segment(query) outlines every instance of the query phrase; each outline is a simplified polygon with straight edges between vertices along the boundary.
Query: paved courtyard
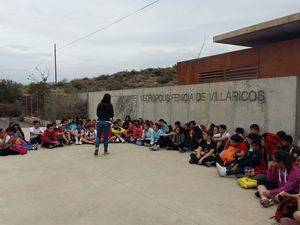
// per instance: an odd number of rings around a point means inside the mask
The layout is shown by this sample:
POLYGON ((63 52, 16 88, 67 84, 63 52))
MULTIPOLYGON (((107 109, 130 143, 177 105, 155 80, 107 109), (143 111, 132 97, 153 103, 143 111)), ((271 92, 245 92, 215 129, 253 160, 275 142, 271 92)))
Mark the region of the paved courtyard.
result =
POLYGON ((247 225, 262 225, 275 223, 268 218, 274 215, 275 208, 263 209, 254 196, 254 190, 242 190, 232 178, 220 178, 215 168, 208 168, 189 165, 187 159, 188 155, 168 151, 150 152, 145 148, 132 145, 111 144, 111 154, 107 156, 93 157, 93 146, 73 146, 55 150, 40 150, 24 156, 12 156, 0 158, 0 178, 1 182, 0 195, 0 225, 7 225, 147 225, 217 225, 221 224, 228 225, 236 224, 247 225))

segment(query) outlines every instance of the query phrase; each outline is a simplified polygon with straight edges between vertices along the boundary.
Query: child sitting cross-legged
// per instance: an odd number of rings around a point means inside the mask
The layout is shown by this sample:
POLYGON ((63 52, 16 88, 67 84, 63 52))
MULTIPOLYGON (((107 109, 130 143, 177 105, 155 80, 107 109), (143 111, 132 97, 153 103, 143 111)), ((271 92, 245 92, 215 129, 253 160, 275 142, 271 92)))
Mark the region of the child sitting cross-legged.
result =
POLYGON ((112 136, 115 136, 115 142, 118 142, 125 143, 125 141, 126 135, 125 137, 126 130, 120 126, 118 121, 115 121, 113 124, 112 128, 111 129, 112 136))
POLYGON ((252 141, 252 144, 250 149, 242 159, 237 160, 225 167, 218 164, 217 165, 218 172, 220 176, 223 176, 237 174, 245 174, 247 168, 248 172, 250 169, 252 170, 259 165, 260 165, 260 157, 262 149, 261 141, 258 139, 256 139, 252 141))
POLYGON ((217 143, 216 142, 212 140, 213 134, 210 132, 203 132, 203 139, 200 143, 200 147, 197 149, 196 153, 191 153, 190 158, 191 158, 189 162, 192 164, 195 164, 204 165, 209 162, 214 161, 216 156, 215 157, 215 152, 217 147, 217 143))
POLYGON ((286 192, 290 194, 295 194, 299 193, 300 175, 300 168, 293 164, 292 158, 288 152, 280 151, 274 152, 274 157, 275 161, 269 162, 269 170, 268 168, 266 179, 259 181, 258 191, 258 195, 260 198, 260 202, 264 208, 269 207, 274 204, 274 201, 278 201, 278 197, 281 193, 286 192))
POLYGON ((144 128, 143 132, 142 137, 138 139, 136 143, 137 145, 141 145, 150 146, 152 133, 153 133, 153 129, 152 129, 149 121, 146 121, 144 124, 144 128))
POLYGON ((83 143, 88 144, 95 144, 96 139, 97 137, 97 133, 95 127, 93 125, 89 125, 91 126, 88 126, 87 131, 86 131, 84 136, 82 140, 83 143))
POLYGON ((63 144, 58 141, 58 137, 57 132, 56 133, 52 124, 48 124, 47 127, 46 131, 44 131, 43 138, 42 146, 46 148, 52 149, 58 147, 63 147, 63 144))
POLYGON ((77 145, 81 145, 84 137, 85 135, 86 130, 84 126, 84 122, 81 120, 79 120, 78 125, 74 133, 75 135, 75 144, 77 145))

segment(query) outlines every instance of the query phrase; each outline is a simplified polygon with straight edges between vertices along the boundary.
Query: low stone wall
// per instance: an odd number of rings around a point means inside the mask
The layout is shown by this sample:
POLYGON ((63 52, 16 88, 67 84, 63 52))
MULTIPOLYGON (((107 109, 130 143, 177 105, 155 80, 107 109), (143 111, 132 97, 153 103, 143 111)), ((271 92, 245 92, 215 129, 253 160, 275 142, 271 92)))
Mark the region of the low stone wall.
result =
MULTIPOLYGON (((287 77, 226 82, 191 85, 187 85, 167 87, 109 91, 112 96, 112 100, 115 111, 115 118, 119 118, 124 119, 127 114, 134 118, 140 117, 156 121, 161 118, 165 119, 168 123, 173 123, 177 120, 184 122, 194 120, 201 124, 207 125, 212 122, 217 124, 226 123, 231 131, 238 126, 248 129, 249 125, 253 123, 259 124, 262 128, 262 132, 267 131, 275 132, 283 129, 298 139, 299 139, 299 109, 298 112, 300 102, 299 91, 299 77, 287 77)), ((91 92, 87 95, 89 104, 88 108, 90 118, 96 118, 96 109, 99 102, 106 92, 91 92)))

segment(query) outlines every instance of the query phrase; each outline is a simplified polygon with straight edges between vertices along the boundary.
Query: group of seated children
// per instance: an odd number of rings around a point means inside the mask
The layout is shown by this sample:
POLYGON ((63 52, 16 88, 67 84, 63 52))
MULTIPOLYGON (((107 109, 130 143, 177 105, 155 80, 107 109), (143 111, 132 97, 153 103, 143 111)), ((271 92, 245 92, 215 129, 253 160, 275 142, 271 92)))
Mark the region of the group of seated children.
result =
POLYGON ((96 122, 88 120, 80 120, 76 118, 71 121, 70 123, 68 119, 63 119, 59 125, 55 123, 48 124, 45 131, 39 126, 39 121, 33 121, 33 127, 30 128, 30 143, 35 144, 41 144, 42 147, 46 148, 50 148, 50 149, 58 147, 62 147, 65 145, 71 145, 73 142, 75 145, 88 144, 94 144, 96 140, 97 135, 96 134, 95 126, 96 122))
MULTIPOLYGON (((293 139, 291 135, 287 135, 283 130, 276 133, 268 133, 260 134, 259 126, 256 124, 251 125, 248 133, 245 132, 243 128, 237 127, 234 134, 230 134, 227 130, 226 125, 222 124, 218 126, 213 124, 208 127, 201 125, 197 125, 195 121, 191 121, 183 125, 178 121, 174 123, 174 128, 161 119, 156 123, 149 120, 145 121, 141 118, 137 120, 132 120, 128 115, 123 122, 119 119, 113 122, 111 128, 109 135, 109 141, 112 143, 132 143, 141 146, 146 146, 152 151, 157 151, 163 148, 169 150, 174 150, 183 153, 190 151, 190 163, 209 167, 216 166, 218 172, 221 177, 233 175, 237 177, 248 177, 257 181, 258 186, 256 195, 259 199, 263 207, 268 207, 287 198, 297 198, 299 193, 300 177, 300 157, 299 149, 293 145, 293 139)), ((36 150, 38 145, 40 145, 45 148, 51 148, 62 147, 73 143, 77 145, 86 144, 95 144, 97 138, 96 125, 96 121, 86 120, 80 120, 75 117, 70 123, 68 119, 63 119, 59 125, 55 123, 48 124, 45 130, 40 127, 39 121, 34 121, 33 125, 30 129, 30 141, 26 141, 24 134, 20 126, 16 123, 11 124, 6 130, 0 128, 0 155, 19 154, 25 154, 29 150, 36 150)), ((300 225, 299 215, 292 218, 298 220, 300 225)), ((104 138, 100 136, 100 141, 104 138)))

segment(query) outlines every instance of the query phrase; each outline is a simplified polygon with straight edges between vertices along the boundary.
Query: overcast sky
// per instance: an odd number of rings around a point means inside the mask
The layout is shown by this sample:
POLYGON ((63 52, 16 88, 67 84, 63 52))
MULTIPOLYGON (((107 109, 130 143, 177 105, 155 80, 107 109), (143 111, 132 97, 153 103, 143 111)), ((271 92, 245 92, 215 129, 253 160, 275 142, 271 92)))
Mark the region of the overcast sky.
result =
MULTIPOLYGON (((135 15, 107 29, 58 52, 58 70, 59 80, 96 76, 120 71, 153 67, 164 67, 171 66, 180 61, 196 58, 201 47, 205 35, 207 40, 201 56, 206 56, 238 49, 240 47, 212 43, 213 36, 236 29, 295 13, 300 11, 300 0, 178 0, 160 0, 158 3, 135 15)), ((24 83, 28 83, 27 74, 34 72, 36 64, 42 68, 49 67, 51 74, 49 81, 53 81, 53 43, 57 43, 58 47, 89 33, 151 2, 151 0, 17 0, 0 0, 0 78, 7 78, 24 83)))

